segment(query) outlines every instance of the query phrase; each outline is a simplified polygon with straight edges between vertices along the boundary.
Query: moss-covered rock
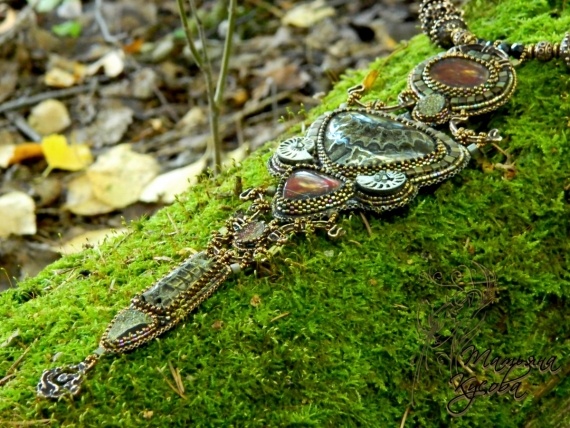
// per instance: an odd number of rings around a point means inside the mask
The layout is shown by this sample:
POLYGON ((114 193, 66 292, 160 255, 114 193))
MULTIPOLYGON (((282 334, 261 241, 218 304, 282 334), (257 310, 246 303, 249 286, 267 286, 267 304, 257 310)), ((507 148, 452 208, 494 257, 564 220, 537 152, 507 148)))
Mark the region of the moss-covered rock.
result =
MULTIPOLYGON (((199 183, 185 198, 152 218, 130 225, 130 233, 95 250, 62 259, 16 289, 0 294, 0 344, 18 330, 19 335, 0 349, 0 380, 0 426, 46 420, 54 426, 366 426, 397 426, 407 412, 406 426, 435 426, 560 427, 570 425, 568 413, 570 350, 568 214, 570 210, 565 196, 570 158, 568 136, 570 74, 562 64, 529 62, 519 68, 519 87, 513 99, 495 114, 479 122, 483 128, 497 127, 507 137, 502 144, 515 162, 516 173, 488 165, 504 163, 504 156, 494 153, 484 168, 474 165, 453 180, 420 195, 407 210, 385 217, 369 217, 371 236, 358 215, 343 218, 342 225, 348 235, 335 243, 320 235, 296 239, 269 265, 227 283, 179 328, 138 351, 120 357, 103 359, 89 376, 82 395, 77 400, 54 402, 35 397, 35 385, 43 368, 79 361, 94 349, 106 325, 131 296, 168 272, 181 260, 187 248, 203 248, 209 236, 239 204, 232 191, 237 174, 248 187, 273 183, 264 166, 272 148, 267 146, 221 179, 199 183), (465 416, 451 419, 445 405, 456 395, 449 384, 449 369, 426 343, 416 324, 427 325, 430 310, 440 308, 453 290, 438 286, 425 275, 438 271, 449 277, 462 264, 478 270, 473 261, 496 273, 499 300, 485 310, 473 342, 479 350, 490 348, 497 357, 558 357, 559 374, 532 374, 521 387, 531 395, 520 402, 508 395, 477 398, 465 416), (185 390, 183 399, 168 384, 174 384, 169 364, 180 371, 185 390), (415 389, 415 407, 408 406, 420 355, 425 357, 415 389), (251 305, 252 296, 259 296, 259 304, 251 305)), ((472 30, 484 38, 526 42, 558 41, 570 25, 570 11, 561 10, 565 2, 539 0, 471 1, 466 16, 472 30)), ((392 100, 405 86, 407 73, 416 63, 439 51, 421 35, 387 58, 371 64, 382 74, 369 97, 392 100)), ((310 118, 338 106, 345 98, 345 90, 361 80, 368 70, 360 70, 345 77, 310 118)), ((479 366, 475 370, 481 379, 497 379, 479 366)))

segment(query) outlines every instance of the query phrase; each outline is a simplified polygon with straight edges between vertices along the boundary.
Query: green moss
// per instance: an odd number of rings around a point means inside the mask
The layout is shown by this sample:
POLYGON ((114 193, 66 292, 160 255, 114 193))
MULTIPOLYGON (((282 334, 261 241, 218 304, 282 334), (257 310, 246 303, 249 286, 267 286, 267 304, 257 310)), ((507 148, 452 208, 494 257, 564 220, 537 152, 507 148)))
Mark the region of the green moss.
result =
MULTIPOLYGON (((346 237, 333 242, 320 235, 295 239, 269 267, 229 282, 181 326, 148 346, 127 355, 102 360, 90 375, 82 395, 75 401, 52 402, 35 398, 35 385, 42 370, 55 364, 76 362, 93 350, 106 325, 132 296, 175 267, 187 248, 199 249, 239 203, 231 194, 237 174, 248 187, 273 183, 264 168, 271 151, 266 147, 218 180, 202 182, 177 203, 152 218, 131 225, 129 235, 109 242, 103 248, 64 258, 18 288, 0 295, 0 344, 18 328, 20 335, 8 346, 0 347, 0 379, 29 346, 13 377, 0 387, 0 427, 10 422, 51 419, 53 426, 398 426, 408 406, 416 367, 413 363, 424 349, 416 328, 417 317, 424 321, 429 307, 423 302, 444 302, 450 291, 427 280, 425 274, 440 271, 449 275, 460 265, 475 261, 496 273, 501 300, 491 309, 475 341, 478 348, 491 347, 497 356, 556 356, 567 366, 570 352, 568 303, 569 293, 568 227, 569 208, 564 195, 570 161, 568 92, 570 81, 563 65, 528 63, 519 69, 520 86, 513 100, 487 120, 507 137, 501 145, 513 155, 518 173, 509 180, 501 169, 484 172, 477 166, 417 198, 410 208, 385 217, 368 216, 373 234, 369 237, 358 215, 343 218, 346 237), (184 400, 167 385, 169 362, 180 370, 186 391, 184 400), (255 294, 262 302, 256 308, 249 303, 255 294), (224 321, 221 329, 211 327, 218 320, 224 321)), ((464 418, 451 419, 444 406, 453 396, 445 369, 432 361, 416 386, 416 406, 408 413, 406 426, 555 426, 568 426, 564 412, 570 390, 569 379, 562 379, 539 400, 514 401, 510 396, 479 398, 464 418)), ((466 15, 473 31, 490 39, 507 35, 510 41, 558 40, 570 26, 570 14, 555 2, 512 0, 500 2, 472 0, 466 15)), ((371 64, 382 73, 370 97, 393 100, 405 86, 407 73, 415 64, 438 51, 422 35, 391 56, 371 64)), ((363 78, 368 70, 359 70, 346 76, 309 118, 336 107, 345 100, 345 90, 363 78)), ((555 378, 547 374, 531 378, 530 391, 534 393, 555 378)), ((501 155, 492 155, 492 162, 505 162, 501 155)))

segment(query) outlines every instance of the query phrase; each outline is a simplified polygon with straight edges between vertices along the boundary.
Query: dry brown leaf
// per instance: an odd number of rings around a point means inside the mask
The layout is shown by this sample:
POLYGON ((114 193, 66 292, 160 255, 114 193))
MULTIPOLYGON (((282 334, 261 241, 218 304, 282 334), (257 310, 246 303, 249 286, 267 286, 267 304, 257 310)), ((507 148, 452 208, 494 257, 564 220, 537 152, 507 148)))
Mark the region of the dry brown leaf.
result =
POLYGON ((93 247, 98 247, 109 238, 111 239, 118 236, 122 235, 127 232, 127 228, 115 229, 106 228, 108 229, 93 230, 84 232, 68 240, 61 245, 53 246, 53 250, 63 255, 75 254, 84 250, 84 248, 88 246, 93 247))
POLYGON ((202 158, 196 162, 185 167, 173 170, 158 176, 145 187, 140 196, 140 201, 149 203, 154 202, 173 203, 177 195, 181 194, 197 182, 197 176, 203 172, 207 165, 206 159, 202 158))
POLYGON ((299 89, 305 86, 311 79, 307 72, 301 71, 297 63, 291 63, 288 58, 282 57, 265 64, 264 68, 254 71, 254 74, 265 79, 252 91, 252 98, 258 100, 266 97, 270 95, 272 86, 275 86, 276 90, 282 91, 299 89))
POLYGON ((59 88, 65 88, 73 86, 77 83, 77 79, 73 74, 59 68, 53 68, 46 73, 44 77, 44 82, 47 86, 59 88))
POLYGON ((85 65, 58 55, 50 55, 48 66, 48 70, 44 78, 44 83, 49 86, 62 88, 69 87, 82 82, 87 74, 87 68, 85 65))
POLYGON ((158 173, 160 168, 156 160, 151 156, 133 152, 129 144, 123 144, 115 147, 99 157, 95 163, 89 167, 86 173, 91 183, 95 196, 101 201, 115 208, 123 208, 138 200, 145 186, 154 179, 158 173))
POLYGON ((216 320, 211 326, 214 330, 218 330, 222 329, 224 324, 222 320, 216 320))
POLYGON ((79 215, 88 216, 104 214, 111 212, 115 209, 114 207, 104 203, 98 199, 95 195, 90 181, 86 174, 81 174, 81 175, 74 177, 69 183, 67 187, 67 196, 64 208, 75 214, 79 215))
POLYGON ((138 54, 141 50, 142 47, 145 41, 143 38, 136 38, 130 43, 124 46, 123 47, 123 51, 128 54, 138 54))
POLYGON ((92 125, 78 129, 73 134, 75 140, 79 141, 90 142, 93 148, 99 148, 106 145, 113 145, 120 142, 132 121, 134 113, 132 109, 124 105, 118 100, 111 99, 101 103, 102 105, 98 113, 95 121, 92 125))
POLYGON ((9 161, 9 165, 11 165, 23 162, 23 161, 44 156, 41 143, 24 143, 14 146, 13 155, 9 161))
POLYGON ((16 87, 18 79, 18 63, 14 61, 0 61, 0 102, 2 102, 10 97, 14 91, 16 87))
POLYGON ((7 237, 11 234, 18 235, 33 235, 37 231, 36 227, 35 204, 32 198, 23 192, 10 192, 0 197, 0 237, 7 237))
POLYGON ((327 6, 325 0, 317 0, 310 3, 301 4, 289 10, 282 19, 282 23, 285 25, 289 25, 302 28, 308 28, 320 21, 328 17, 334 16, 335 12, 334 8, 327 6))
POLYGON ((124 69, 125 65, 125 56, 123 50, 114 50, 107 53, 101 58, 92 64, 88 66, 87 65, 86 74, 91 76, 95 74, 102 68, 106 76, 111 78, 116 77, 122 73, 124 69))
POLYGON ((61 101, 54 99, 48 99, 35 106, 28 117, 28 124, 41 135, 45 135, 54 134, 62 131, 71 124, 71 120, 67 108, 61 101))
POLYGON ((0 34, 4 33, 12 29, 15 24, 17 20, 17 14, 15 10, 11 8, 9 8, 6 13, 6 17, 5 18, 0 24, 0 34))
POLYGON ((157 73, 151 67, 145 67, 136 72, 132 78, 131 87, 132 96, 136 98, 146 100, 155 96, 155 91, 160 85, 160 79, 157 73))
POLYGON ((188 132, 197 127, 206 124, 208 120, 205 112, 203 108, 195 106, 188 111, 176 125, 176 128, 183 129, 188 132))

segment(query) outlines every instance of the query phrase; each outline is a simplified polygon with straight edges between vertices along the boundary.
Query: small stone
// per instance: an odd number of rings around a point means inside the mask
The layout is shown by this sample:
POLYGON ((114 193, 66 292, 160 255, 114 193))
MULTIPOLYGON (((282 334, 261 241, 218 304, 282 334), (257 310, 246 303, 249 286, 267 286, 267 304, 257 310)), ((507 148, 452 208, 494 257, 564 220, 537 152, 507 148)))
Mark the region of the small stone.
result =
POLYGON ((418 102, 416 107, 420 113, 424 116, 431 118, 436 116, 444 110, 446 105, 446 101, 445 97, 440 94, 432 94, 425 97, 421 98, 418 102))
POLYGON ((261 221, 255 222, 250 223, 238 232, 236 236, 239 241, 247 243, 255 241, 262 237, 266 229, 265 223, 261 221))

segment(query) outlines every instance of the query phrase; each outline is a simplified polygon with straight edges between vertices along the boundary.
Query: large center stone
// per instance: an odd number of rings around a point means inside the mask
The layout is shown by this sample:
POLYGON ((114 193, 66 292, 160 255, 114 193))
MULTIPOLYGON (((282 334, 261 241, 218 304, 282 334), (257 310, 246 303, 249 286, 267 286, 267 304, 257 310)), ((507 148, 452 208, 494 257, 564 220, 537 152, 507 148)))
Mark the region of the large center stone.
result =
POLYGON ((436 143, 430 136, 418 130, 389 118, 353 111, 337 113, 327 125, 324 141, 325 151, 330 160, 339 165, 356 165, 361 166, 382 164, 416 159, 424 157, 435 151, 436 143))
POLYGON ((486 67, 472 60, 464 58, 444 58, 436 63, 430 68, 429 73, 434 80, 451 87, 465 87, 470 88, 482 85, 489 79, 490 73, 486 67))

